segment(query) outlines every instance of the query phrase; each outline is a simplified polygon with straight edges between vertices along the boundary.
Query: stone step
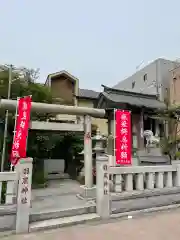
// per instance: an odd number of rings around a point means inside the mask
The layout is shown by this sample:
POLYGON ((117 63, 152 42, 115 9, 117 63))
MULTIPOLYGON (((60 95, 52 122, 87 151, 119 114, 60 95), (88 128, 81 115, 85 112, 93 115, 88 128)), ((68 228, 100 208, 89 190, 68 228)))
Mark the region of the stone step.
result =
POLYGON ((180 204, 180 193, 177 194, 163 195, 149 197, 145 197, 133 199, 128 199, 117 201, 112 201, 111 205, 112 211, 113 214, 120 213, 128 212, 132 211, 136 211, 146 209, 152 208, 165 206, 172 205, 180 204))
POLYGON ((91 213, 95 213, 96 211, 96 209, 95 204, 91 204, 93 205, 83 206, 79 207, 81 206, 71 208, 63 209, 54 209, 45 211, 37 212, 32 212, 30 215, 30 222, 34 222, 46 220, 53 219, 61 218, 66 217, 70 217, 72 216, 86 214, 91 213))
POLYGON ((30 224, 29 232, 41 231, 45 230, 58 228, 68 226, 85 223, 88 221, 93 221, 100 219, 100 218, 97 214, 93 213, 88 213, 90 214, 84 214, 75 216, 67 217, 52 219, 41 221, 35 222, 30 224))

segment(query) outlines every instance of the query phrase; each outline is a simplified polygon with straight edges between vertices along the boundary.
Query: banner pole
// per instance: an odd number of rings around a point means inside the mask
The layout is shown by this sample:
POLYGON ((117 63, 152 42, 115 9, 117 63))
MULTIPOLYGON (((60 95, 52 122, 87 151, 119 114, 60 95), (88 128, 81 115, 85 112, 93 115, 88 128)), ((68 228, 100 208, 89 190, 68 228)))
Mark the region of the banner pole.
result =
POLYGON ((114 137, 113 135, 114 141, 114 153, 113 160, 114 166, 118 165, 116 163, 116 110, 118 109, 114 109, 113 115, 114 119, 114 137))
MULTIPOLYGON (((18 104, 20 97, 17 97, 17 103, 15 115, 15 121, 13 135, 13 144, 14 142, 16 132, 16 128, 18 113, 18 104)), ((11 163, 10 170, 11 171, 13 171, 13 166, 11 163)))
POLYGON ((16 118, 14 126, 14 135, 11 153, 11 160, 10 158, 11 164, 11 171, 13 171, 14 167, 18 162, 20 158, 24 158, 26 157, 27 145, 27 141, 29 126, 30 116, 31 108, 31 104, 32 100, 31 95, 27 95, 29 96, 19 97, 17 98, 16 113, 16 118))
MULTIPOLYGON (((26 141, 26 150, 27 152, 28 139, 29 129, 29 125, 28 127, 28 131, 26 141)), ((30 95, 28 96, 32 98, 32 95, 30 95)), ((30 119, 29 118, 29 120, 30 120, 30 119)))

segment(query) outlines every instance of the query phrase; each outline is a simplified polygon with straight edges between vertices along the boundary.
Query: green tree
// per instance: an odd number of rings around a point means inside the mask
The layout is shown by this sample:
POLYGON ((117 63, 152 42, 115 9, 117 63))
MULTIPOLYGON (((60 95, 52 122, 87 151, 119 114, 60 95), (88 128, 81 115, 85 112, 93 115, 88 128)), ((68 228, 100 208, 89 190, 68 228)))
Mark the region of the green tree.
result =
MULTIPOLYGON (((40 174, 43 170, 43 163, 42 159, 53 158, 64 158, 66 163, 65 171, 67 171, 69 164, 67 163, 72 163, 72 155, 76 155, 77 153, 82 151, 83 147, 83 141, 78 137, 74 134, 64 136, 60 134, 49 132, 40 131, 36 131, 30 130, 28 138, 28 145, 27 156, 33 157, 34 161, 33 171, 34 179, 39 179, 40 174)), ((22 68, 18 71, 13 68, 12 75, 11 93, 10 96, 11 99, 16 99, 23 96, 32 95, 33 102, 53 103, 53 98, 50 89, 46 86, 37 82, 39 75, 39 70, 28 69, 26 68, 22 68)), ((13 138, 13 134, 15 119, 15 113, 9 113, 8 126, 8 134, 6 143, 7 143, 6 159, 8 159, 8 155, 10 152, 13 138)), ((0 72, 0 94, 2 98, 7 98, 8 88, 9 74, 10 73, 6 70, 0 72)), ((50 114, 41 114, 32 112, 31 116, 31 120, 45 121, 49 119, 54 115, 50 114)), ((5 116, 5 111, 0 109, 0 130, 2 134, 0 136, 0 146, 2 151, 3 133, 4 124, 5 116)), ((56 104, 57 102, 56 98, 55 100, 56 104)), ((8 161, 5 162, 8 164, 8 161)))
POLYGON ((158 112, 153 118, 160 120, 164 122, 165 122, 165 126, 168 126, 168 133, 161 139, 160 143, 162 150, 163 153, 169 155, 170 159, 176 159, 177 146, 180 141, 180 106, 176 105, 177 106, 167 106, 167 108, 158 112))
MULTIPOLYGON (((17 99, 17 97, 21 97, 29 95, 32 95, 32 100, 35 102, 39 102, 52 103, 52 97, 50 89, 46 86, 42 84, 36 82, 38 78, 39 74, 39 70, 28 69, 24 68, 18 69, 18 70, 13 67, 12 74, 11 89, 10 98, 13 99, 17 99)), ((6 159, 8 159, 8 153, 10 152, 12 143, 14 126, 15 120, 15 113, 9 113, 8 120, 8 132, 6 142, 7 147, 6 148, 6 159)), ((7 98, 8 93, 9 77, 9 73, 8 69, 3 69, 5 70, 0 71, 0 94, 1 98, 7 98)), ((5 112, 4 110, 0 110, 0 132, 1 130, 0 139, 0 148, 2 152, 3 139, 3 136, 5 120, 5 112)), ((46 114, 33 113, 31 117, 32 119, 37 120, 46 119, 51 116, 46 114)), ((6 163, 7 165, 7 160, 6 163)))

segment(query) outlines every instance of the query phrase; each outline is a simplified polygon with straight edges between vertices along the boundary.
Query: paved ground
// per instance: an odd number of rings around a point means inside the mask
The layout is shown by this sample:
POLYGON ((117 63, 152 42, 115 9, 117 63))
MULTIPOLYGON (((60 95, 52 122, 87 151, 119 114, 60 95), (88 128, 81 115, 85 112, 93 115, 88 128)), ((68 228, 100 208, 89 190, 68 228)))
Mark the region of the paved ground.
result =
POLYGON ((81 200, 76 197, 76 194, 80 193, 82 190, 79 183, 70 179, 67 179, 63 180, 58 180, 50 181, 48 185, 48 188, 42 189, 36 189, 32 191, 32 207, 31 212, 40 212, 44 210, 61 209, 62 209, 81 206, 87 204, 87 200, 81 200))
MULTIPOLYGON (((32 207, 31 212, 38 212, 59 209, 57 210, 63 209, 86 206, 90 204, 89 201, 81 200, 77 198, 76 194, 82 192, 82 188, 81 188, 79 183, 70 179, 63 180, 58 180, 49 182, 48 188, 42 189, 37 189, 32 191, 32 207)), ((123 212, 136 210, 145 208, 154 207, 160 207, 160 206, 180 203, 180 193, 164 197, 164 195, 148 198, 141 199, 139 198, 131 200, 121 200, 121 202, 117 201, 112 201, 112 208, 113 212, 123 212)))
POLYGON ((168 205, 179 204, 180 202, 180 193, 176 194, 168 195, 163 195, 151 197, 131 199, 127 200, 115 201, 112 202, 112 207, 113 213, 120 212, 125 212, 137 210, 150 208, 155 207, 159 207, 168 205))
POLYGON ((1 237, 1 240, 26 240, 24 239, 33 240, 50 240, 48 239, 57 240, 85 240, 99 239, 108 240, 113 239, 134 240, 139 240, 143 239, 150 240, 179 240, 180 236, 180 230, 179 226, 180 220, 180 210, 174 210, 170 212, 163 212, 155 213, 151 215, 145 215, 138 218, 131 219, 125 220, 116 220, 116 222, 105 224, 99 224, 95 226, 89 225, 85 225, 63 228, 51 231, 34 233, 26 235, 13 236, 5 237, 1 237))
MULTIPOLYGON (((64 209, 74 207, 84 206, 89 205, 89 201, 83 200, 78 199, 76 195, 82 193, 82 189, 77 181, 69 179, 59 180, 54 180, 49 182, 48 188, 42 189, 36 189, 32 191, 32 207, 31 212, 40 212, 45 210, 64 209)), ((141 198, 125 200, 121 200, 121 202, 117 201, 112 201, 112 209, 114 213, 118 210, 118 211, 123 212, 136 210, 144 208, 155 207, 159 207, 164 205, 179 204, 180 202, 180 193, 176 193, 178 194, 166 195, 167 196, 162 195, 149 198, 147 197, 143 199, 141 198)))

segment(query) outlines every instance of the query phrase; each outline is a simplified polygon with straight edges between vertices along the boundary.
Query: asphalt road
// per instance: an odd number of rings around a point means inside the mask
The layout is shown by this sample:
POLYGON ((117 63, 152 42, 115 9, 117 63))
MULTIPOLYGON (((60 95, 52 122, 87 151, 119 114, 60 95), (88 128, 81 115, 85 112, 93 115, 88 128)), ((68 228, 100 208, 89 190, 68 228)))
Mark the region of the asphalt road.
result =
POLYGON ((143 239, 150 240, 180 240, 180 226, 179 228, 180 220, 180 209, 177 209, 166 212, 160 212, 142 216, 136 218, 120 220, 116 219, 116 221, 110 223, 104 224, 82 225, 65 228, 58 229, 44 232, 40 232, 23 235, 14 235, 6 237, 1 237, 1 240, 26 240, 24 239, 33 240, 50 240, 48 239, 57 240, 90 240, 94 239, 111 240, 117 239, 130 240, 139 240, 143 239))

